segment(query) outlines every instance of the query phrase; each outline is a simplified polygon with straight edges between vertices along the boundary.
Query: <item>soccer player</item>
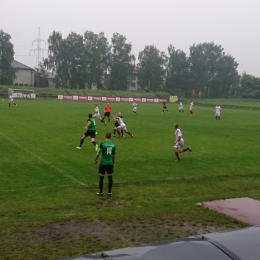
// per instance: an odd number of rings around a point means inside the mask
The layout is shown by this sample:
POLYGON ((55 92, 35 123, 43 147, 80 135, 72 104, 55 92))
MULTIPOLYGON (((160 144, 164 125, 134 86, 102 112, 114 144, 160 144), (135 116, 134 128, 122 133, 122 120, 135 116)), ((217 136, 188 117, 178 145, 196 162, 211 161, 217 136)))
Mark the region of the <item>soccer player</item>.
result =
POLYGON ((114 117, 114 121, 117 121, 119 126, 117 128, 116 126, 116 131, 117 131, 119 136, 120 136, 120 132, 118 131, 122 130, 131 136, 131 138, 133 138, 133 134, 129 131, 127 129, 125 123, 124 123, 122 118, 120 117, 120 113, 118 114, 114 117))
POLYGON ((95 104, 95 111, 91 114, 93 114, 93 118, 98 118, 100 121, 101 122, 105 124, 106 126, 106 121, 105 120, 101 118, 99 108, 97 104, 95 104))
POLYGON ((190 112, 190 116, 193 116, 194 114, 193 109, 194 111, 194 104, 192 100, 190 102, 190 106, 189 110, 190 112))
POLYGON ((192 151, 192 149, 190 147, 184 148, 183 149, 184 145, 184 139, 182 138, 182 134, 180 129, 179 128, 178 124, 174 124, 175 134, 176 139, 175 140, 173 144, 174 146, 174 151, 177 159, 176 160, 176 161, 180 161, 179 153, 181 153, 185 152, 189 150, 191 153, 192 151))
POLYGON ((9 108, 11 104, 11 103, 15 105, 16 106, 18 105, 14 102, 13 97, 10 93, 9 98, 9 108))
POLYGON ((104 113, 105 112, 102 120, 105 121, 105 117, 108 117, 108 121, 110 122, 110 113, 112 110, 112 108, 108 102, 104 109, 104 113))
POLYGON ((95 142, 96 128, 95 120, 92 117, 92 113, 90 113, 88 118, 87 123, 85 127, 86 131, 83 135, 80 141, 80 142, 79 146, 75 147, 78 149, 81 149, 82 145, 84 142, 85 138, 89 136, 91 137, 91 141, 94 146, 96 151, 98 150, 98 144, 95 142))
POLYGON ((132 110, 133 113, 137 114, 137 103, 133 102, 132 105, 133 109, 132 110))
MULTIPOLYGON (((113 133, 113 136, 114 138, 117 130, 115 129, 119 126, 118 121, 115 121, 113 133)), ((118 114, 119 118, 120 116, 123 121, 123 116, 121 111, 119 111, 118 114)), ((125 131, 121 130, 121 135, 118 135, 118 137, 122 137, 120 136, 124 137, 124 132, 125 131)))
POLYGON ((166 102, 163 102, 163 108, 162 112, 163 114, 165 109, 166 110, 168 114, 168 111, 166 102))
POLYGON ((184 114, 184 110, 182 102, 180 100, 179 105, 179 112, 183 112, 184 114))
POLYGON ((99 191, 96 195, 103 196, 103 186, 104 176, 107 171, 108 177, 108 196, 112 196, 112 189, 113 179, 112 175, 114 171, 114 167, 116 156, 116 146, 110 141, 111 137, 111 133, 107 132, 105 135, 106 141, 100 144, 100 146, 97 153, 95 157, 95 164, 97 164, 97 161, 101 153, 103 155, 102 156, 99 167, 99 171, 98 172, 100 176, 99 179, 99 191))
POLYGON ((220 105, 219 104, 215 107, 214 111, 216 120, 217 120, 221 121, 220 120, 221 109, 222 109, 220 105))

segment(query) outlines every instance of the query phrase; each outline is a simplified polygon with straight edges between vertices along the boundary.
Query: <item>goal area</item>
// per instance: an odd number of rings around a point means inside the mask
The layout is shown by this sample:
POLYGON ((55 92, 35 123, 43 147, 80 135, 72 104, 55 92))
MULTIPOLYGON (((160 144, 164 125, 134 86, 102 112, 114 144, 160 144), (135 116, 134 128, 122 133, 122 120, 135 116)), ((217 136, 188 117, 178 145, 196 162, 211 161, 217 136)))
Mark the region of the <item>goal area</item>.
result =
POLYGON ((21 98, 34 99, 36 98, 36 94, 35 94, 34 90, 30 89, 22 88, 24 89, 18 89, 8 88, 8 96, 11 95, 12 95, 13 98, 21 98))

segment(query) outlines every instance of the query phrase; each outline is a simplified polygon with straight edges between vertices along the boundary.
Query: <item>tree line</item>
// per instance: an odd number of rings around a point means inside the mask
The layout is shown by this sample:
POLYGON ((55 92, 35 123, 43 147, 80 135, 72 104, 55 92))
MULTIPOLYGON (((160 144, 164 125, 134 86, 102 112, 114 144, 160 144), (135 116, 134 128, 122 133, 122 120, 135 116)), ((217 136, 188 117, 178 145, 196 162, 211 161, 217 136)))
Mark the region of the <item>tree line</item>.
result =
MULTIPOLYGON (((72 32, 65 39, 60 32, 53 31, 48 40, 48 57, 43 60, 36 69, 35 82, 35 86, 43 87, 47 84, 47 70, 52 71, 55 75, 55 83, 56 87, 81 89, 90 88, 94 85, 100 89, 105 88, 111 90, 127 90, 133 78, 137 78, 139 87, 144 90, 151 91, 170 91, 174 93, 181 92, 188 96, 196 96, 210 98, 226 98, 233 97, 260 98, 260 78, 255 77, 246 73, 239 75, 237 70, 238 64, 230 54, 226 54, 222 46, 212 42, 208 43, 194 44, 189 47, 189 55, 179 49, 175 49, 174 45, 169 45, 166 53, 159 50, 156 46, 152 45, 145 46, 139 53, 137 59, 132 53, 132 45, 125 36, 118 33, 114 33, 109 43, 103 32, 96 34, 88 30, 82 35, 72 32)), ((15 73, 10 66, 14 53, 10 35, 0 30, 0 84, 11 84, 14 78, 15 73)))

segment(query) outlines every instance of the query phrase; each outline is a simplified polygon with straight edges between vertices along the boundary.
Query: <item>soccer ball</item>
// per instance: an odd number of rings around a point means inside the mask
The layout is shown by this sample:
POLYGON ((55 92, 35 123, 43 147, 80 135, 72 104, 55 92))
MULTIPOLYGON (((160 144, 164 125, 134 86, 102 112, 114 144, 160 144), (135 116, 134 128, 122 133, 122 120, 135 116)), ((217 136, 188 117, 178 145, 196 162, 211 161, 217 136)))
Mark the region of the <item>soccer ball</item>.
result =
POLYGON ((98 134, 96 131, 96 136, 98 134))

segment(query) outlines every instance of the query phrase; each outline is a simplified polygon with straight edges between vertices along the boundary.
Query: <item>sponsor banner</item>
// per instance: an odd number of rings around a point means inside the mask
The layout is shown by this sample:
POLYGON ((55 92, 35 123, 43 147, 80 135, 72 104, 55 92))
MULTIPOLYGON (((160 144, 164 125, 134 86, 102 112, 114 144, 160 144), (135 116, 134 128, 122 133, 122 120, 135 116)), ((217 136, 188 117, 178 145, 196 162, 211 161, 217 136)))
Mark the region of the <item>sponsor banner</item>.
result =
POLYGON ((98 96, 94 96, 92 97, 93 99, 91 100, 96 101, 102 101, 102 97, 98 96))
POLYGON ((88 100, 88 96, 78 96, 78 100, 83 100, 87 101, 88 100))
POLYGON ((112 101, 116 101, 116 97, 107 97, 107 101, 114 102, 112 101))
MULTIPOLYGON (((91 96, 82 96, 64 95, 58 95, 58 99, 62 100, 71 100, 90 101, 95 101, 116 102, 114 101, 121 102, 141 102, 158 103, 167 102, 167 99, 163 99, 145 98, 136 98, 116 97, 111 97, 91 96)), ((34 94, 28 94, 14 93, 13 96, 14 97, 34 98, 37 96, 34 94)), ((178 96, 171 96, 175 98, 170 99, 170 102, 174 102, 178 101, 178 96), (176 101, 171 101, 171 100, 175 100, 176 101)))
POLYGON ((126 98, 122 97, 121 96, 120 101, 125 102, 129 102, 129 98, 126 98))
POLYGON ((171 95, 169 99, 170 102, 177 102, 178 100, 178 96, 173 96, 171 95))
POLYGON ((158 99, 158 102, 167 102, 167 99, 158 99))
POLYGON ((67 95, 63 95, 63 99, 66 100, 73 100, 73 96, 67 95))
POLYGON ((32 93, 28 94, 18 93, 13 93, 12 96, 14 98, 30 98, 28 99, 36 98, 36 95, 32 93))

